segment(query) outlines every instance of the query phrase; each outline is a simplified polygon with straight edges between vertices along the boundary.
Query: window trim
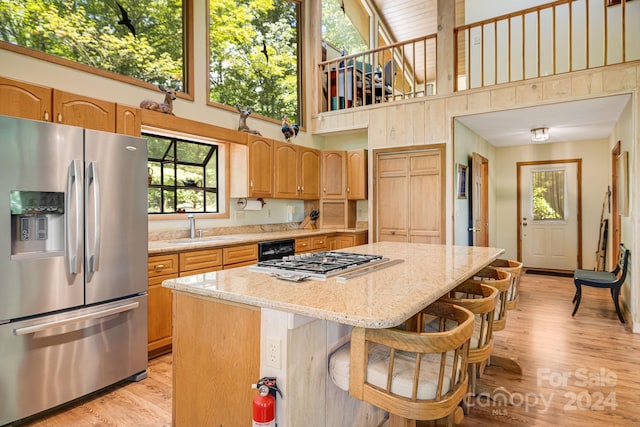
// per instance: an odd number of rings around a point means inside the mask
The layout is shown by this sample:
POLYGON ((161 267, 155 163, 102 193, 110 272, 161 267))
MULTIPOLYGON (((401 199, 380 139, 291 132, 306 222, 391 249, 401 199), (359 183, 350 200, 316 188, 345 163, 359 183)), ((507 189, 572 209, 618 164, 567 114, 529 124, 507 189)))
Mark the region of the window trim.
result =
MULTIPOLYGON (((0 40, 0 49, 20 54, 44 61, 59 65, 91 74, 140 87, 150 89, 157 91, 157 85, 133 78, 128 76, 97 68, 81 63, 30 48, 14 44, 0 40)), ((194 100, 194 59, 193 4, 194 0, 183 0, 183 24, 186 28, 183 28, 185 54, 182 59, 184 68, 184 87, 187 91, 175 93, 179 98, 192 101, 194 100)))
POLYGON ((207 219, 226 219, 230 218, 230 156, 231 147, 229 142, 225 141, 198 133, 191 133, 150 126, 142 124, 141 133, 157 135, 162 137, 183 139, 182 140, 218 145, 218 167, 222 166, 224 170, 218 172, 218 199, 219 213, 192 212, 182 213, 148 213, 148 221, 180 220, 185 219, 188 214, 194 214, 196 218, 207 219))

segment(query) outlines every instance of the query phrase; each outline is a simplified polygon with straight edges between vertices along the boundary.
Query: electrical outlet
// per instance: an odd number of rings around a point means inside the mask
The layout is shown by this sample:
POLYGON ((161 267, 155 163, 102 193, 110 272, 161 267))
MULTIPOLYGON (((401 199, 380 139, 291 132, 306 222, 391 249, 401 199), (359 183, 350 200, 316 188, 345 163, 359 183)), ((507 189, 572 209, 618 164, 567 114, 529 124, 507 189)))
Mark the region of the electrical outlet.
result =
POLYGON ((266 365, 280 370, 281 364, 281 350, 280 339, 273 337, 267 337, 266 354, 266 365))

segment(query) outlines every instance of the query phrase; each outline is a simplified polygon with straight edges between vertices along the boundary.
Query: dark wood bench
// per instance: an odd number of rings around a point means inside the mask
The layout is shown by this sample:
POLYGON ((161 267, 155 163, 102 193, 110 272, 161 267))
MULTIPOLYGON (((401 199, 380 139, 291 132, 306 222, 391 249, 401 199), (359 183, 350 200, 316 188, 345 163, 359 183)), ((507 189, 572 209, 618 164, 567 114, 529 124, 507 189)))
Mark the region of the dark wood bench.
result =
POLYGON ((625 248, 622 243, 619 248, 618 261, 614 270, 610 272, 604 271, 597 271, 577 269, 574 273, 574 283, 576 287, 576 292, 573 301, 575 304, 572 316, 575 315, 579 307, 581 299, 581 285, 600 288, 609 288, 615 307, 618 317, 622 323, 626 323, 622 315, 619 304, 619 297, 620 289, 624 282, 627 274, 630 255, 630 251, 625 248))

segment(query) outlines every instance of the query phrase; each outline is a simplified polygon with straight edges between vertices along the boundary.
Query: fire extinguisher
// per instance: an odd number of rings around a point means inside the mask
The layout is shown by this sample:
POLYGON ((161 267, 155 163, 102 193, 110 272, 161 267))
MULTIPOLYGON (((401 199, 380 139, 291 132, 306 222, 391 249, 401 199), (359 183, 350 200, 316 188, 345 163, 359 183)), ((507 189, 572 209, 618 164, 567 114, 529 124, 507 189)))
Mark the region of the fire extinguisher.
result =
POLYGON ((252 418, 252 427, 276 427, 275 417, 276 399, 276 392, 283 396, 277 386, 275 378, 266 377, 261 379, 255 384, 252 386, 258 388, 259 394, 253 399, 252 408, 253 415, 252 418))

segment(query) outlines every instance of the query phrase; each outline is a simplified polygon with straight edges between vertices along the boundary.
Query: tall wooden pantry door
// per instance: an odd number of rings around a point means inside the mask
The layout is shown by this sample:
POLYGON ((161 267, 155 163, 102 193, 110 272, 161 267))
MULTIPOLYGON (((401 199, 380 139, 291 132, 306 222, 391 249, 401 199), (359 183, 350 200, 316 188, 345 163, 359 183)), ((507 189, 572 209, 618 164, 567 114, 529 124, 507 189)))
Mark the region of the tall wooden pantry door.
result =
POLYGON ((374 205, 374 237, 376 241, 397 241, 421 243, 445 243, 445 213, 443 207, 444 185, 444 149, 440 146, 429 146, 386 149, 374 151, 374 186, 375 190, 374 205))

